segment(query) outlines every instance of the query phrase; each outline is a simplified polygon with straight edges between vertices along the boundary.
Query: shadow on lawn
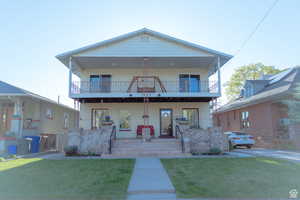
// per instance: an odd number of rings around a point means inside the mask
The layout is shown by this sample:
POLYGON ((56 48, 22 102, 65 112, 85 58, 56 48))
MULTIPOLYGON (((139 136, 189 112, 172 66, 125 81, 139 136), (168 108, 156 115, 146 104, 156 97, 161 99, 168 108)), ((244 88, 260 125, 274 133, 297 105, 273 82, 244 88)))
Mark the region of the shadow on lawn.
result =
POLYGON ((4 199, 18 199, 22 200, 49 199, 70 199, 74 200, 103 199, 124 199, 126 195, 127 189, 132 172, 134 161, 132 160, 58 160, 49 160, 37 159, 19 159, 0 163, 0 197, 4 199))

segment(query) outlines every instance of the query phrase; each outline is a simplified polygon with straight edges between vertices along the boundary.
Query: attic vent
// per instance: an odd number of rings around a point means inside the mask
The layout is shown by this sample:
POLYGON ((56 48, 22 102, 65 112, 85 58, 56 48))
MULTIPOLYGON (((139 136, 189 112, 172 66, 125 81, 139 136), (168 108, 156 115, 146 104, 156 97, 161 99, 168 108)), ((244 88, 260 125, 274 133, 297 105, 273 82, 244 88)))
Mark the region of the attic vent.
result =
POLYGON ((149 36, 145 35, 143 35, 143 37, 142 35, 140 39, 142 40, 140 41, 147 42, 149 41, 149 36))

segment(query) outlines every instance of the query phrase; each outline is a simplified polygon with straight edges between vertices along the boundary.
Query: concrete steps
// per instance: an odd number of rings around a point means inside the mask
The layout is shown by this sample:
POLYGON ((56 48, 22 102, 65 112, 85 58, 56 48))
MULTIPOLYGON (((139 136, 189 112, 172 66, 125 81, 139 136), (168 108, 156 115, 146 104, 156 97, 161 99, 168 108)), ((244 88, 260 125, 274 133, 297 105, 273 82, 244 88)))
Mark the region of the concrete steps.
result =
POLYGON ((161 138, 157 139, 153 139, 149 142, 145 142, 141 139, 118 139, 113 143, 112 154, 106 156, 111 157, 149 157, 172 156, 182 156, 186 155, 182 153, 181 147, 180 140, 171 138, 172 139, 168 139, 161 138))

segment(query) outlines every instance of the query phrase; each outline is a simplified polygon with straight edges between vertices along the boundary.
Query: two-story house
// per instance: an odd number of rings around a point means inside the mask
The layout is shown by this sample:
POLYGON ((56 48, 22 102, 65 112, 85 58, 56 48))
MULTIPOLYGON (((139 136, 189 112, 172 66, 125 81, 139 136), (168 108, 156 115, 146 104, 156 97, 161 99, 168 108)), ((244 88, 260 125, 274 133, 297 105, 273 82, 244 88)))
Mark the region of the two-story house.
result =
POLYGON ((144 28, 143 29, 125 34, 108 40, 63 53, 56 56, 69 70, 69 97, 80 102, 80 128, 88 129, 99 128, 105 119, 112 119, 117 127, 117 136, 121 138, 136 137, 139 125, 148 125, 153 127, 155 137, 174 137, 175 118, 185 117, 189 122, 190 126, 205 128, 212 126, 209 101, 221 96, 221 79, 220 68, 233 57, 230 55, 144 28))

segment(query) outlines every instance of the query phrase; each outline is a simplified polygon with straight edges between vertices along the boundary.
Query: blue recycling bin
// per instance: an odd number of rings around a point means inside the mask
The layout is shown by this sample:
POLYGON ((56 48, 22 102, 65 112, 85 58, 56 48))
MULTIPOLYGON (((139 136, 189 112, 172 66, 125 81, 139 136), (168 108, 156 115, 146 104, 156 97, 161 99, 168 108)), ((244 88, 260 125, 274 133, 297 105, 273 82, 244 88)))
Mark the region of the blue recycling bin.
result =
POLYGON ((28 138, 32 139, 31 142, 31 151, 29 152, 33 153, 37 153, 39 152, 40 140, 40 136, 24 136, 24 138, 28 138))
POLYGON ((8 148, 8 153, 11 154, 16 155, 17 153, 17 145, 9 145, 8 148))

